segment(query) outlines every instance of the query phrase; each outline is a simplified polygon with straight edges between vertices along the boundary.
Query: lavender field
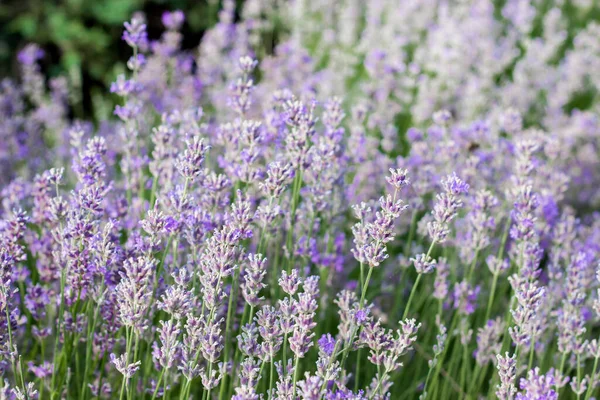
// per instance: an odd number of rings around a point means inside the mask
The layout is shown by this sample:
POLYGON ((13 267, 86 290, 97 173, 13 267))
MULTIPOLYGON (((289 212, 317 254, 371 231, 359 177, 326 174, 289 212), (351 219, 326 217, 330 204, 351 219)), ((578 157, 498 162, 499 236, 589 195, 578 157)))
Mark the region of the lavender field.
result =
POLYGON ((0 92, 0 399, 175 399, 295 400, 498 399, 503 400, 600 399, 600 3, 590 0, 225 0, 218 2, 218 21, 192 50, 182 47, 187 16, 180 10, 162 13, 163 32, 155 38, 148 33, 146 15, 137 12, 122 27, 130 58, 86 121, 74 115, 72 76, 50 76, 41 66, 47 51, 31 42, 15 56, 20 76, 1 78, 0 92))

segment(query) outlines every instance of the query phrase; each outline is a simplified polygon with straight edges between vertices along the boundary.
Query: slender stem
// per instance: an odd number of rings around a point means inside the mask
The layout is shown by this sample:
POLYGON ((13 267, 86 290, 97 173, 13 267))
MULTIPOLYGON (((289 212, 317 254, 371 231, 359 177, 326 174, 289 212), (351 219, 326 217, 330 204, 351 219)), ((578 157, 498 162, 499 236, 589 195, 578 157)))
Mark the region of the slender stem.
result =
MULTIPOLYGON (((346 343, 342 351, 343 353, 342 357, 341 366, 342 370, 343 370, 350 348, 351 347, 355 337, 358 332, 359 327, 355 324, 353 328, 349 339, 346 343)), ((364 285, 362 287, 362 291, 360 300, 359 305, 359 309, 363 308, 369 283, 370 281, 373 269, 373 266, 370 266, 367 275, 364 285)))
POLYGON ((293 391, 292 399, 295 399, 296 395, 296 383, 298 374, 299 366, 299 362, 300 358, 297 356, 295 356, 294 372, 293 379, 293 387, 292 391, 293 391))
POLYGON ((354 392, 358 392, 359 382, 360 369, 361 361, 361 356, 362 348, 359 348, 357 354, 356 368, 355 373, 355 377, 354 392))
MULTIPOLYGON (((410 306, 412 302, 414 296, 416 292, 418 286, 423 274, 419 273, 415 282, 411 290, 408 301, 403 314, 402 320, 405 320, 409 312, 410 306)), ((434 239, 431 243, 427 253, 425 259, 428 260, 434 247, 436 243, 434 239)))
MULTIPOLYGON (((40 378, 39 381, 40 388, 39 399, 44 399, 43 394, 44 394, 45 382, 45 378, 40 378)), ((41 351, 41 359, 45 361, 45 341, 42 339, 40 339, 41 351)), ((84 399, 85 400, 85 396, 84 399)))
POLYGON ((365 282, 362 288, 362 291, 359 306, 362 309, 365 300, 368 287, 371 277, 373 269, 372 265, 371 267, 370 265, 365 282))
POLYGON ((360 281, 361 289, 364 285, 364 265, 361 261, 360 263, 360 281))
POLYGON ((156 397, 162 380, 165 372, 165 370, 164 368, 162 369, 157 382, 156 381, 156 386, 151 399, 154 400, 156 397))
POLYGON ((471 383, 468 387, 467 393, 469 394, 473 393, 473 390, 478 381, 479 376, 482 371, 487 372, 487 364, 485 365, 478 367, 480 368, 475 368, 473 378, 471 379, 471 383))
MULTIPOLYGON (((133 353, 132 362, 136 362, 138 356, 139 334, 136 332, 134 332, 134 344, 133 349, 134 349, 133 353)), ((129 398, 133 400, 133 393, 134 389, 136 386, 137 378, 135 374, 130 385, 129 386, 129 398)), ((132 330, 133 332, 133 327, 132 330)))
MULTIPOLYGON (((13 343, 12 332, 12 328, 10 319, 9 308, 8 304, 6 304, 5 307, 6 320, 9 339, 10 352, 17 351, 15 350, 16 346, 13 343)), ((20 369, 16 369, 13 354, 10 355, 12 366, 13 372, 15 376, 15 382, 17 381, 17 377, 20 373, 22 390, 26 397, 28 397, 27 392, 25 388, 24 378, 22 373, 20 359, 18 363, 20 369)), ((8 298, 6 291, 4 294, 4 298, 8 298)))
POLYGON ((564 370, 564 366, 566 361, 567 354, 566 352, 562 354, 560 366, 559 368, 560 374, 562 376, 564 370))
POLYGON ((496 292, 497 284, 499 275, 499 271, 494 272, 493 280, 491 290, 487 305, 486 310, 484 321, 484 325, 487 322, 490 316, 491 310, 496 292))
POLYGON ((295 177, 293 185, 292 193, 292 197, 290 217, 290 227, 287 233, 286 247, 289 255, 287 266, 287 272, 290 273, 294 263, 294 252, 292 248, 293 238, 293 230, 296 212, 299 200, 300 189, 302 185, 302 171, 300 168, 295 177))
POLYGON ((464 344, 463 349, 463 364, 461 368, 461 380, 460 387, 465 389, 463 390, 467 391, 468 390, 466 382, 467 382, 467 371, 469 367, 468 363, 469 359, 468 354, 468 346, 464 344))
POLYGON ((287 331, 284 335, 283 347, 282 356, 282 362, 284 369, 287 368, 287 348, 288 334, 287 331))
MULTIPOLYGON (((84 371, 83 382, 81 388, 81 394, 84 400, 87 398, 87 387, 89 372, 89 368, 91 364, 90 359, 92 355, 92 351, 93 339, 92 337, 95 330, 96 324, 97 319, 100 307, 100 301, 99 301, 92 315, 91 319, 91 323, 88 323, 88 329, 86 339, 86 354, 85 363, 86 363, 84 371)), ((104 289, 104 282, 103 280, 100 293, 103 293, 104 289)))
MULTIPOLYGON (((495 297, 497 284, 500 270, 497 270, 494 274, 491 290, 486 309, 484 324, 487 322, 491 314, 491 310, 493 303, 495 297)), ((502 263, 502 259, 504 252, 504 250, 508 236, 510 226, 511 222, 511 218, 509 217, 506 222, 500 246, 498 250, 497 257, 498 261, 502 263)))
POLYGON ((377 384, 373 391, 372 392, 370 399, 373 399, 379 390, 380 394, 381 392, 381 385, 385 376, 387 372, 387 369, 382 375, 381 373, 379 365, 377 369, 378 370, 377 375, 378 375, 377 384))
POLYGON ((158 177, 156 176, 153 177, 149 206, 150 210, 151 209, 154 207, 156 194, 157 185, 158 181, 158 177))
POLYGON ((256 387, 260 389, 262 387, 261 382, 265 366, 265 362, 263 361, 261 361, 261 365, 259 371, 257 381, 256 383, 256 387))
POLYGON ((535 349, 533 338, 532 339, 530 344, 529 357, 528 366, 527 370, 530 371, 533 365, 534 353, 534 347, 535 349))
POLYGON ((53 369, 51 381, 51 388, 54 393, 55 390, 55 379, 58 365, 56 357, 58 353, 58 347, 60 334, 60 330, 62 327, 64 310, 65 296, 65 291, 66 271, 64 267, 61 272, 60 288, 60 292, 61 302, 59 307, 59 311, 58 320, 56 328, 54 348, 53 359, 53 369))
POLYGON ((121 400, 123 399, 124 391, 125 393, 126 381, 127 379, 124 377, 123 376, 120 392, 119 399, 121 400))
MULTIPOLYGON (((131 330, 127 326, 126 329, 126 344, 125 361, 125 365, 129 365, 129 358, 131 346, 131 336, 132 338, 131 330)), ((125 375, 124 374, 122 381, 122 382, 119 399, 122 400, 123 398, 126 387, 127 379, 125 375)))
POLYGON ((402 320, 405 320, 408 315, 410 308, 411 304, 417 289, 420 281, 423 275, 424 274, 418 274, 416 281, 411 290, 407 304, 403 315, 402 320))
POLYGON ((415 209, 412 214, 411 223, 408 236, 407 241, 405 245, 404 254, 409 256, 410 252, 413 238, 416 226, 417 218, 417 214, 418 216, 417 210, 415 209))
MULTIPOLYGON (((581 352, 578 352, 577 355, 577 378, 579 384, 581 381, 581 352)), ((581 392, 580 394, 578 390, 577 396, 577 400, 580 400, 581 392)), ((590 382, 590 387, 593 383, 594 382, 590 382)))
POLYGON ((591 396, 592 392, 592 389, 594 385, 599 358, 600 357, 596 356, 594 362, 591 375, 590 376, 590 380, 587 391, 586 390, 586 395, 584 400, 589 400, 591 396))
POLYGON ((270 366, 270 370, 269 389, 267 396, 271 399, 273 395, 272 395, 274 380, 274 361, 272 357, 271 359, 270 366))
POLYGON ((168 387, 168 375, 165 375, 163 382, 163 398, 167 399, 171 396, 169 396, 168 387))
POLYGON ((442 368, 443 362, 448 349, 450 346, 452 338, 452 334, 457 326, 458 320, 457 313, 455 313, 452 319, 450 326, 448 330, 448 336, 445 343, 444 348, 441 354, 438 358, 438 361, 434 372, 432 384, 437 391, 438 386, 437 384, 439 375, 442 368))
MULTIPOLYGON (((209 380, 212 379, 212 373, 213 363, 211 362, 209 362, 209 366, 208 373, 209 380)), ((206 391, 207 395, 207 399, 210 399, 210 395, 211 391, 212 388, 210 384, 207 386, 209 386, 206 391)))
MULTIPOLYGON (((231 328, 230 328, 233 317, 234 301, 237 297, 237 285, 239 278, 239 267, 235 269, 231 285, 231 289, 229 298, 227 314, 226 320, 225 339, 224 357, 223 359, 226 364, 229 360, 230 341, 231 328)), ((226 374, 221 378, 219 394, 219 399, 224 399, 227 378, 226 374)))
POLYGON ((188 394, 188 390, 191 380, 186 378, 186 380, 180 392, 179 400, 183 400, 186 398, 190 398, 189 397, 189 395, 186 396, 187 392, 188 394))
MULTIPOLYGON (((433 366, 429 368, 424 385, 422 393, 423 393, 425 400, 427 397, 427 390, 428 384, 430 380, 432 370, 436 367, 435 366, 434 364, 433 366)), ((439 362, 439 361, 440 360, 436 361, 439 362)))
POLYGON ((473 260, 470 266, 467 277, 467 281, 470 282, 472 281, 472 277, 474 272, 477 260, 479 253, 479 248, 476 248, 476 249, 473 260))

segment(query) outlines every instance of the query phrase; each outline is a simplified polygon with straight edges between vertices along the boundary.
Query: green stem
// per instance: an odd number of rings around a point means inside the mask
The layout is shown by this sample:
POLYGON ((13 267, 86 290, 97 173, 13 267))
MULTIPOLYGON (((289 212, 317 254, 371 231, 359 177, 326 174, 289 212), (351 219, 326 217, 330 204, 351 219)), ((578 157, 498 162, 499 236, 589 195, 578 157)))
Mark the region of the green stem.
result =
MULTIPOLYGON (((239 279, 239 267, 235 269, 234 274, 231 285, 231 292, 229 298, 227 314, 226 320, 225 339, 224 357, 223 359, 226 364, 229 359, 230 341, 231 328, 230 328, 233 316, 234 303, 234 299, 237 299, 237 283, 239 279)), ((228 376, 224 375, 221 380, 219 394, 219 399, 224 399, 227 377, 228 376)))
POLYGON ((186 398, 189 398, 189 395, 185 396, 188 392, 191 381, 190 380, 186 378, 186 380, 181 389, 180 392, 179 400, 183 400, 186 398))
MULTIPOLYGON (((354 341, 355 336, 357 333, 359 328, 358 326, 354 326, 351 332, 350 337, 348 341, 345 345, 342 351, 343 353, 342 357, 341 366, 342 370, 344 369, 345 363, 351 346, 354 341)), ((372 275, 373 267, 370 265, 365 282, 361 290, 362 291, 360 300, 359 305, 359 309, 363 308, 369 283, 372 275)))
POLYGON ((273 394, 274 374, 274 361, 272 357, 271 359, 270 366, 270 370, 269 389, 267 396, 270 398, 272 398, 273 394))
POLYGON ((590 376, 590 380, 588 388, 586 392, 586 395, 584 400, 589 400, 592 394, 593 382, 595 382, 595 378, 598 365, 599 357, 595 357, 592 372, 590 376))
POLYGON ((534 344, 533 337, 530 344, 529 358, 527 371, 531 370, 532 366, 533 366, 534 352, 534 344))
POLYGON ((361 291, 361 296, 360 300, 359 307, 361 310, 363 308, 369 283, 372 275, 373 268, 374 267, 370 266, 367 275, 366 279, 361 291))
MULTIPOLYGON (((411 290, 408 301, 403 314, 402 320, 405 320, 409 312, 411 304, 417 288, 421 279, 422 275, 423 274, 419 273, 415 282, 411 290)), ((425 259, 428 260, 436 242, 435 243, 435 239, 430 245, 430 246, 426 255, 425 259)))
POLYGON ((54 349, 53 356, 53 371, 51 381, 51 387, 53 394, 55 391, 55 381, 57 370, 58 363, 56 358, 58 353, 58 346, 60 334, 60 330, 62 327, 64 310, 65 296, 65 291, 66 271, 64 267, 61 272, 60 291, 61 302, 59 308, 58 322, 56 328, 54 349))
POLYGON ((290 225, 289 229, 287 233, 286 248, 289 253, 289 257, 287 265, 287 272, 290 273, 294 263, 294 252, 292 247, 293 241, 293 230, 297 208, 299 200, 299 195, 302 184, 302 170, 300 169, 296 175, 294 180, 292 192, 292 199, 290 217, 290 225))
MULTIPOLYGON (((132 331, 134 334, 134 344, 133 349, 134 349, 133 353, 132 362, 136 362, 138 355, 139 335, 137 332, 133 332, 133 328, 132 331)), ((133 400, 133 393, 135 386, 136 388, 137 378, 135 374, 130 385, 129 386, 129 398, 133 400)))
POLYGON ((411 290, 407 304, 403 315, 402 320, 405 320, 409 312, 412 301, 416 292, 416 290, 423 275, 424 274, 418 274, 416 281, 411 290))
POLYGON ((445 343, 444 348, 438 359, 432 380, 432 384, 434 389, 438 390, 438 377, 440 373, 447 351, 450 346, 452 339, 452 335, 457 325, 458 321, 458 313, 455 313, 452 319, 450 326, 448 330, 448 336, 446 339, 447 342, 445 343))
MULTIPOLYGON (((490 295, 486 309, 484 324, 488 321, 491 314, 491 310, 495 296, 499 273, 501 271, 497 270, 494 274, 494 276, 490 295)), ((502 260, 511 222, 511 218, 508 216, 503 232, 503 234, 500 246, 498 250, 497 257, 498 261, 502 263, 502 260)))
POLYGON ((160 387, 161 382, 163 378, 165 371, 164 367, 163 369, 162 369, 157 382, 156 381, 156 386, 151 399, 153 400, 155 399, 157 394, 160 387))
POLYGON ((479 248, 477 248, 475 252, 474 257, 469 269, 468 273, 467 280, 469 283, 472 281, 472 277, 474 272, 477 260, 479 253, 479 248))
POLYGON ((415 209, 412 214, 411 223, 408 236, 407 241, 405 245, 404 254, 408 256, 410 253, 412 243, 417 221, 417 210, 415 209))
POLYGON ((497 284, 498 283, 499 271, 496 271, 496 273, 494 273, 492 285, 490 294, 487 305, 486 310, 484 321, 484 325, 488 321, 490 316, 491 310, 496 292, 497 284))
POLYGON ((156 176, 153 177, 151 192, 149 206, 150 209, 154 208, 156 193, 157 185, 158 181, 158 177, 156 176))
MULTIPOLYGON (((91 319, 91 323, 88 323, 88 329, 86 337, 86 354, 85 363, 86 363, 84 371, 83 382, 81 388, 81 396, 83 396, 83 400, 87 399, 87 392, 88 388, 87 384, 89 375, 90 359, 92 355, 93 334, 95 330, 96 324, 97 319, 100 307, 100 303, 99 301, 93 313, 91 319)), ((100 293, 104 293, 104 282, 103 280, 100 293)))
MULTIPOLYGON (((578 352, 577 355, 577 375, 578 383, 582 382, 581 381, 581 352, 578 352)), ((580 397, 581 395, 578 390, 577 396, 577 400, 580 400, 580 397)), ((594 382, 590 382, 590 387, 593 383, 594 382)))
POLYGON ((296 397, 296 385, 299 367, 299 361, 300 359, 297 355, 295 358, 294 370, 293 381, 293 387, 292 391, 293 391, 292 399, 295 399, 296 397))
MULTIPOLYGON (((212 376, 212 374, 213 363, 209 362, 208 376, 210 380, 212 376)), ((211 388, 210 384, 206 391, 207 397, 207 399, 210 399, 211 388)))
POLYGON ((283 356, 282 363, 285 369, 286 367, 287 369, 287 344, 288 334, 287 331, 284 335, 284 338, 282 356, 283 356))
POLYGON ((124 393, 126 385, 126 379, 127 378, 123 377, 121 386, 119 399, 122 400, 123 398, 124 393))
POLYGON ((355 377, 354 392, 358 392, 359 384, 360 367, 361 363, 361 356, 362 348, 359 348, 357 354, 356 368, 355 373, 355 377))
MULTIPOLYGON (((125 365, 129 365, 129 356, 130 354, 132 333, 130 329, 126 327, 126 340, 125 365)), ((122 381, 122 382, 119 399, 122 400, 123 398, 126 387, 127 379, 124 375, 122 381)))
POLYGON ((361 289, 364 285, 364 265, 361 261, 360 263, 360 281, 361 289))
POLYGON ((466 393, 467 391, 467 372, 469 367, 468 346, 469 345, 463 345, 463 364, 461 370, 461 386, 460 384, 461 390, 463 387, 466 393))

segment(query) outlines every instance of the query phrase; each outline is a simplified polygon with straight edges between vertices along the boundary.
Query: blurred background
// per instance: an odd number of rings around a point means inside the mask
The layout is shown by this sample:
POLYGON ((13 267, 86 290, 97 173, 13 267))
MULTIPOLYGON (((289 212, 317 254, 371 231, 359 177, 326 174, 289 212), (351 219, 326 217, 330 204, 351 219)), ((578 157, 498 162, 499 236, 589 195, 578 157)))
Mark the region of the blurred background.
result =
MULTIPOLYGON (((44 56, 39 62, 43 74, 48 78, 67 76, 69 83, 69 100, 71 117, 96 121, 104 119, 98 117, 98 110, 103 109, 100 115, 109 115, 119 97, 110 95, 108 88, 118 75, 126 71, 125 63, 131 55, 131 50, 121 38, 124 22, 129 20, 137 10, 145 15, 149 39, 158 39, 164 30, 161 17, 165 11, 182 10, 187 18, 181 30, 183 36, 182 49, 192 51, 196 49, 204 33, 217 22, 223 0, 0 0, 0 80, 6 77, 18 79, 20 72, 16 54, 29 43, 36 43, 44 50, 44 56)), ((587 0, 591 6, 578 11, 573 0, 544 0, 544 7, 548 9, 554 4, 562 4, 560 8, 566 21, 567 37, 552 63, 557 64, 571 47, 574 36, 591 21, 600 21, 600 0, 587 0)), ((309 19, 305 21, 305 28, 312 23, 314 36, 306 35, 302 38, 303 44, 309 55, 314 56, 316 47, 323 42, 326 29, 319 23, 309 19)), ((577 94, 567 106, 567 110, 588 108, 594 96, 591 91, 584 91, 577 94)), ((279 41, 278 34, 286 29, 273 20, 275 26, 262 55, 272 54, 274 47, 279 41)), ((535 19, 532 37, 540 36, 542 19, 535 19)), ((494 0, 495 12, 499 15, 506 0, 494 0)), ((244 5, 245 0, 236 0, 236 21, 244 5)), ((514 65, 510 65, 499 79, 511 78, 514 65)), ((315 62, 319 68, 328 62, 326 53, 323 60, 315 62)), ((319 9, 317 1, 311 5, 319 9)), ((357 42, 348 49, 353 50, 357 42)))
MULTIPOLYGON (((124 21, 129 20, 134 12, 141 11, 146 15, 149 39, 157 39, 164 29, 160 19, 164 11, 183 10, 187 18, 182 29, 184 49, 194 49, 199 43, 204 32, 216 23, 220 6, 218 0, 33 0, 0 0, 0 79, 6 77, 19 77, 17 54, 27 43, 38 43, 45 53, 40 62, 43 73, 49 77, 67 75, 74 89, 72 95, 78 97, 72 99, 74 117, 90 117, 93 98, 106 97, 107 89, 116 76, 125 70, 124 64, 131 54, 131 50, 121 39, 124 21)), ((239 6, 244 0, 236 0, 239 6)))

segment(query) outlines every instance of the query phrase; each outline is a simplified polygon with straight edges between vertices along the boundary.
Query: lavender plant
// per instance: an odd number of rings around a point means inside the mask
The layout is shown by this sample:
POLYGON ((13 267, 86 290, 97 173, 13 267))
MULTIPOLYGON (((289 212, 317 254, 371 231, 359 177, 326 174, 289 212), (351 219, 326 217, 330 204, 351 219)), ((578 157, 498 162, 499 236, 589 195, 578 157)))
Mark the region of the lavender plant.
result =
POLYGON ((163 15, 164 34, 151 39, 141 12, 124 24, 123 39, 131 49, 127 73, 117 76, 110 90, 120 99, 112 119, 96 123, 69 119, 68 78, 45 79, 37 64, 44 52, 32 43, 18 55, 23 75, 16 81, 5 79, 0 87, 0 371, 0 398, 5 399, 295 399, 589 399, 599 397, 600 269, 600 166, 599 79, 600 55, 598 5, 592 2, 490 1, 455 2, 421 1, 248 1, 238 10, 233 0, 224 0, 217 24, 206 33, 196 52, 180 51, 185 16, 180 10, 163 15))

